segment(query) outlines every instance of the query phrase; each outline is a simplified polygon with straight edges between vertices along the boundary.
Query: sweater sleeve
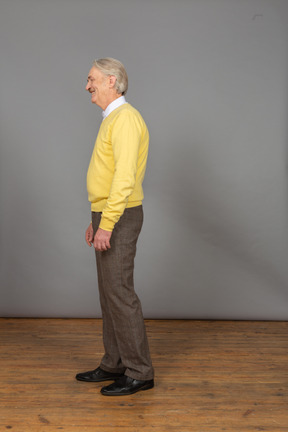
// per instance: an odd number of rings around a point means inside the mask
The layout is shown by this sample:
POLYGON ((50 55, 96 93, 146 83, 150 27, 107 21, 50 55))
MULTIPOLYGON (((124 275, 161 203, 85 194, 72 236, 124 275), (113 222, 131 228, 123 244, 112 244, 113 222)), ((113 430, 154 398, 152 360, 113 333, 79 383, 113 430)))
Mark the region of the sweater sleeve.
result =
POLYGON ((141 138, 141 126, 139 121, 133 113, 127 113, 118 116, 113 126, 111 139, 114 161, 114 174, 107 202, 102 212, 102 217, 99 227, 108 231, 113 231, 114 226, 123 213, 127 205, 128 199, 133 191, 135 184, 137 169, 139 149, 141 138))

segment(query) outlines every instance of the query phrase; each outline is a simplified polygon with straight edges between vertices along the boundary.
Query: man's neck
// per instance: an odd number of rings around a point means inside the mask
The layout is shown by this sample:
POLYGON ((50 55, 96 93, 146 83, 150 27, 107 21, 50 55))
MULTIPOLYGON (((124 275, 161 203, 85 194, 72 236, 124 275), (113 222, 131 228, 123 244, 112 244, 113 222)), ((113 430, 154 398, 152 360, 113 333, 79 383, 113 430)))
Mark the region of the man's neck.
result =
POLYGON ((116 95, 111 95, 110 99, 109 97, 108 100, 105 102, 107 103, 105 108, 102 110, 105 111, 110 104, 114 101, 118 99, 118 98, 122 96, 122 94, 114 94, 116 95))

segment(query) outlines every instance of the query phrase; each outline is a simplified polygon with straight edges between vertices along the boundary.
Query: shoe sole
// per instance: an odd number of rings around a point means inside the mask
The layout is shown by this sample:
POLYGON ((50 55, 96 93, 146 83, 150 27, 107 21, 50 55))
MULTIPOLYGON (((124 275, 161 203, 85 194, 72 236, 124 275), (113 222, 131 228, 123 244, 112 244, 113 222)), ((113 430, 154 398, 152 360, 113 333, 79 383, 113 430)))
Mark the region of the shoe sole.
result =
POLYGON ((105 396, 120 396, 131 395, 136 393, 140 391, 143 391, 151 389, 155 386, 150 384, 142 387, 132 392, 126 393, 120 392, 106 393, 101 390, 101 394, 105 396))

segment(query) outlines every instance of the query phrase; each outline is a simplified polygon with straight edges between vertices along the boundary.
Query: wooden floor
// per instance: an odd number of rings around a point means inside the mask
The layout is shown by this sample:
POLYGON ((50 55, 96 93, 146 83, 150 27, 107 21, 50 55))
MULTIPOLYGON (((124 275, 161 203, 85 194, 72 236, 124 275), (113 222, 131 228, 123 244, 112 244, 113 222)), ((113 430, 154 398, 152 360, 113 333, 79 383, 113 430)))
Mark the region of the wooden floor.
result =
POLYGON ((75 373, 96 368, 102 353, 101 330, 101 320, 70 319, 0 319, 0 431, 25 432, 86 432, 148 432, 176 431, 210 432, 288 431, 288 322, 256 322, 165 320, 146 321, 152 356, 156 373, 156 385, 154 389, 131 396, 105 397, 98 392, 104 383, 85 383, 74 380, 75 373))

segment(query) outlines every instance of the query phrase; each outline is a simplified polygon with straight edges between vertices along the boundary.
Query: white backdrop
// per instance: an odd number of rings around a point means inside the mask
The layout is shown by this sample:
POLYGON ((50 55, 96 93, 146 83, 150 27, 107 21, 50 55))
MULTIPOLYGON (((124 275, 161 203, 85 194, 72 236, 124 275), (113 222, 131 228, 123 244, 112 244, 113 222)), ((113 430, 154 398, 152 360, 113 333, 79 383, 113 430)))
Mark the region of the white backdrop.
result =
POLYGON ((120 59, 126 66, 129 77, 128 101, 140 110, 148 125, 151 137, 149 161, 144 187, 145 222, 139 242, 136 264, 136 289, 141 299, 146 318, 288 319, 287 134, 287 70, 288 2, 284 0, 103 0, 0 0, 0 38, 1 60, 0 94, 1 124, 0 184, 1 268, 1 316, 90 317, 100 316, 94 254, 84 243, 84 232, 91 218, 86 189, 86 172, 101 118, 101 110, 90 103, 89 95, 85 93, 86 77, 94 58, 110 56, 120 59))

